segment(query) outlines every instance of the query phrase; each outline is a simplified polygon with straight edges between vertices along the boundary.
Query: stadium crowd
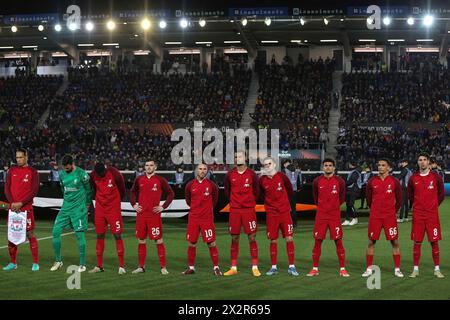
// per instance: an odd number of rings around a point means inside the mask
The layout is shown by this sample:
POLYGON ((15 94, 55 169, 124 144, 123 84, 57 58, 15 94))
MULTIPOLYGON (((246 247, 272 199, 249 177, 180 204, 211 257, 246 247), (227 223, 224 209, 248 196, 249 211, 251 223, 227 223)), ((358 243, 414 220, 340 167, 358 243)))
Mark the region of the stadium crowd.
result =
POLYGON ((289 145, 289 149, 304 146, 315 149, 319 148, 319 136, 322 131, 327 130, 329 113, 331 106, 331 96, 332 84, 331 75, 334 70, 334 60, 329 59, 305 60, 299 55, 298 63, 294 65, 292 59, 286 56, 280 65, 273 58, 271 64, 259 69, 259 92, 255 112, 251 115, 254 121, 253 126, 258 127, 281 127, 282 140, 286 141, 282 145, 289 145))
POLYGON ((449 169, 450 163, 449 155, 450 143, 450 135, 449 130, 446 126, 450 119, 450 70, 444 67, 431 58, 423 58, 419 55, 411 66, 417 66, 406 72, 372 73, 357 73, 343 74, 340 135, 338 139, 339 149, 339 159, 345 163, 351 159, 373 164, 378 156, 388 156, 394 159, 408 158, 421 151, 426 150, 445 168, 449 169), (392 126, 392 131, 387 132, 367 129, 367 125, 380 128, 392 126), (411 124, 416 124, 414 131, 411 124))

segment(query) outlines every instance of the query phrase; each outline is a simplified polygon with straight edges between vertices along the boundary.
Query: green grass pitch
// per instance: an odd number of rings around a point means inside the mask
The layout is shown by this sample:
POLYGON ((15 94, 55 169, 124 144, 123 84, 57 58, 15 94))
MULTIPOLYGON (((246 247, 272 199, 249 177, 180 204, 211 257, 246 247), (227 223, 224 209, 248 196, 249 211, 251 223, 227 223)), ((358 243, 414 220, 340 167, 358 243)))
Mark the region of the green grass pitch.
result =
MULTIPOLYGON (((447 198, 440 208, 443 239, 440 243, 441 261, 441 270, 447 277, 439 280, 433 276, 433 264, 429 242, 423 244, 419 278, 413 279, 407 277, 412 270, 412 242, 410 238, 411 222, 399 224, 399 232, 402 257, 400 266, 406 278, 401 279, 393 277, 393 263, 391 245, 382 238, 376 245, 374 263, 381 267, 381 290, 369 290, 361 275, 365 268, 365 248, 367 244, 367 217, 361 217, 359 225, 344 228, 344 244, 346 251, 346 262, 351 278, 340 278, 334 243, 328 240, 323 245, 319 276, 311 278, 305 276, 312 266, 311 253, 314 241, 312 235, 312 220, 300 220, 295 236, 296 254, 296 264, 301 276, 296 278, 287 275, 287 260, 284 240, 280 239, 278 252, 279 256, 279 276, 269 277, 264 274, 270 268, 269 243, 265 235, 265 223, 259 225, 258 242, 261 277, 255 278, 251 275, 249 251, 246 237, 242 234, 238 264, 238 276, 216 278, 212 272, 212 265, 206 245, 199 240, 197 249, 196 274, 191 276, 180 275, 187 265, 187 244, 185 240, 186 221, 176 219, 167 219, 163 221, 169 275, 164 276, 160 274, 155 244, 149 241, 147 245, 147 273, 134 275, 130 272, 137 267, 137 241, 134 235, 134 220, 125 221, 124 232, 126 275, 117 275, 118 266, 113 236, 108 234, 105 241, 104 273, 95 274, 81 273, 81 290, 68 290, 66 282, 70 275, 65 272, 68 265, 79 264, 75 237, 72 233, 62 238, 63 269, 56 272, 48 271, 54 260, 51 242, 52 221, 37 220, 36 234, 39 240, 40 262, 41 271, 35 273, 31 271, 31 255, 27 244, 22 244, 19 249, 17 270, 8 272, 0 271, 0 299, 165 299, 169 300, 190 299, 277 299, 287 300, 295 299, 450 299, 450 198, 447 198)), ((217 231, 217 242, 222 272, 228 270, 230 259, 230 239, 225 222, 216 223, 217 231)), ((88 270, 96 265, 95 248, 95 235, 91 222, 87 237, 87 258, 88 270)), ((6 244, 6 220, 2 216, 0 231, 3 241, 0 245, 0 264, 5 265, 9 262, 6 244)))

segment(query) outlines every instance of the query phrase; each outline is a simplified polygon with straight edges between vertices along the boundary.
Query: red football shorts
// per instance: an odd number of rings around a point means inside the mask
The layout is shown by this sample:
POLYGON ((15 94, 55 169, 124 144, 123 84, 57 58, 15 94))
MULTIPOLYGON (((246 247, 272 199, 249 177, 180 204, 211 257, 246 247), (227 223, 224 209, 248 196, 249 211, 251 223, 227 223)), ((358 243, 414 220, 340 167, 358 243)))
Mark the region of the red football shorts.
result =
POLYGON ((112 234, 121 234, 123 229, 123 224, 122 217, 120 212, 114 212, 107 213, 103 210, 96 208, 95 212, 95 216, 94 220, 95 230, 97 234, 102 234, 106 233, 108 229, 108 224, 112 234))
POLYGON ((139 239, 147 239, 147 234, 151 241, 152 240, 157 240, 161 239, 163 235, 162 220, 160 214, 146 214, 142 213, 137 213, 136 224, 136 237, 139 239))
POLYGON ((231 208, 229 216, 229 231, 231 235, 240 235, 242 226, 244 227, 244 231, 246 235, 252 234, 257 232, 257 222, 255 210, 254 208, 235 209, 231 208))
POLYGON ((368 238, 375 241, 379 240, 381 229, 384 229, 385 233, 386 240, 392 241, 398 239, 398 230, 397 219, 395 214, 384 217, 375 217, 369 216, 368 234, 368 238))
POLYGON ((201 232, 203 240, 206 243, 214 242, 216 239, 215 227, 213 219, 203 220, 188 219, 188 223, 186 237, 187 240, 192 243, 196 243, 198 239, 200 231, 201 232))
POLYGON ((279 235, 280 228, 282 233, 283 238, 293 235, 293 226, 292 219, 289 212, 286 212, 279 215, 267 214, 266 217, 267 232, 267 236, 269 240, 274 240, 278 239, 279 235))
POLYGON ((342 238, 343 237, 343 233, 342 226, 340 220, 334 220, 328 219, 320 220, 316 219, 314 226, 313 233, 314 238, 320 240, 324 240, 326 237, 327 229, 329 229, 330 233, 330 239, 333 240, 337 240, 342 238))
POLYGON ((424 238, 425 232, 427 233, 428 241, 431 242, 439 241, 442 239, 441 234, 441 228, 438 214, 427 217, 416 217, 413 213, 412 227, 411 236, 411 240, 418 242, 422 242, 424 238))

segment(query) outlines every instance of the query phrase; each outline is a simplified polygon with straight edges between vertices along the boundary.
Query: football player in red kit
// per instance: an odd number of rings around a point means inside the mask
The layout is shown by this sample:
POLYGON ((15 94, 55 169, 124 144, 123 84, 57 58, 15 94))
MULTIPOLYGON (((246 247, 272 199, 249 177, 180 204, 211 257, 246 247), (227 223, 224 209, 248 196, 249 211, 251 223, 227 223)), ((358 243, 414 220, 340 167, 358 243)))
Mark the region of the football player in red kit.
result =
MULTIPOLYGON (((12 167, 8 170, 4 189, 7 200, 10 204, 9 209, 16 212, 26 212, 26 235, 28 239, 33 260, 32 271, 39 271, 38 246, 38 242, 34 234, 35 224, 33 209, 33 199, 37 196, 39 188, 39 175, 36 169, 28 165, 28 157, 27 150, 20 148, 16 152, 16 159, 17 165, 12 167)), ((10 257, 10 263, 2 269, 8 271, 17 269, 16 254, 17 256, 18 246, 8 240, 8 249, 10 257)))
POLYGON ((244 151, 239 151, 235 153, 235 159, 236 167, 228 172, 224 181, 225 193, 230 200, 229 231, 232 237, 231 250, 231 269, 223 274, 227 276, 237 275, 237 261, 239 249, 239 240, 242 227, 248 236, 251 258, 252 256, 252 274, 258 278, 261 274, 258 268, 258 249, 256 240, 257 224, 255 209, 256 201, 259 195, 259 180, 255 172, 246 166, 246 157, 244 151))
POLYGON ((112 233, 116 241, 116 247, 119 263, 119 274, 125 274, 124 261, 124 248, 122 236, 123 225, 121 211, 121 200, 125 194, 125 185, 123 176, 117 169, 111 166, 107 166, 101 162, 97 162, 94 169, 90 174, 90 180, 95 196, 95 214, 94 223, 97 235, 96 246, 97 266, 88 272, 92 273, 103 272, 103 256, 105 244, 105 235, 109 225, 112 233))
POLYGON ((404 276, 400 270, 400 250, 398 238, 397 213, 402 204, 402 189, 399 180, 390 174, 392 166, 388 159, 383 158, 378 160, 378 170, 379 174, 369 179, 366 186, 366 195, 367 203, 370 209, 368 232, 369 243, 366 252, 366 270, 361 276, 368 277, 373 273, 373 261, 375 245, 380 236, 381 230, 384 229, 386 240, 390 241, 392 245, 394 265, 394 275, 400 278, 404 276))
POLYGON ((130 203, 137 213, 136 218, 136 236, 138 239, 138 247, 139 267, 131 273, 135 274, 145 272, 145 264, 147 251, 146 244, 146 240, 147 236, 156 243, 157 250, 162 274, 164 275, 168 274, 166 266, 166 253, 163 241, 163 233, 161 213, 170 205, 174 197, 174 193, 165 178, 156 174, 157 165, 154 160, 148 160, 145 164, 145 174, 137 177, 130 191, 130 203), (166 195, 166 199, 162 206, 159 204, 164 193, 166 195))
POLYGON ((195 274, 195 268, 196 246, 200 231, 201 232, 203 240, 208 246, 213 265, 213 271, 216 276, 222 276, 219 266, 219 259, 218 250, 215 242, 216 238, 214 220, 214 208, 217 204, 218 198, 218 188, 216 184, 206 177, 207 172, 207 168, 206 164, 199 164, 196 169, 196 177, 188 183, 185 188, 185 193, 186 203, 190 208, 189 212, 186 238, 188 242, 188 268, 182 273, 185 275, 195 274))
POLYGON ((416 278, 419 274, 419 266, 421 251, 421 245, 426 231, 432 250, 432 255, 435 267, 434 271, 434 275, 439 278, 445 277, 440 271, 439 262, 439 246, 438 241, 441 240, 441 229, 438 210, 439 205, 444 201, 445 195, 443 180, 439 175, 431 170, 429 156, 427 153, 420 153, 418 159, 419 172, 414 173, 411 177, 408 183, 408 194, 413 207, 413 216, 411 238, 414 242, 413 253, 414 270, 409 277, 416 278))
POLYGON ((273 158, 269 157, 263 160, 264 167, 262 170, 262 175, 260 179, 260 195, 264 202, 266 213, 267 236, 270 241, 270 254, 272 267, 266 274, 270 276, 278 274, 277 263, 277 250, 278 252, 277 240, 279 236, 279 230, 281 229, 282 235, 285 239, 289 263, 288 272, 290 275, 297 276, 299 275, 295 267, 294 261, 295 255, 295 248, 293 240, 293 224, 290 212, 291 210, 289 199, 293 192, 292 184, 287 176, 283 173, 276 170, 276 163, 273 158))
POLYGON ((349 277, 349 273, 345 270, 345 250, 342 241, 343 234, 341 222, 341 213, 340 206, 345 202, 346 192, 346 182, 340 177, 335 175, 335 160, 327 158, 323 160, 323 170, 324 174, 314 179, 313 184, 313 197, 317 207, 315 222, 313 233, 315 239, 315 243, 312 254, 313 264, 313 269, 306 275, 310 277, 319 275, 319 261, 321 253, 322 242, 326 238, 327 228, 330 232, 330 239, 335 241, 336 249, 340 267, 340 276, 349 277))

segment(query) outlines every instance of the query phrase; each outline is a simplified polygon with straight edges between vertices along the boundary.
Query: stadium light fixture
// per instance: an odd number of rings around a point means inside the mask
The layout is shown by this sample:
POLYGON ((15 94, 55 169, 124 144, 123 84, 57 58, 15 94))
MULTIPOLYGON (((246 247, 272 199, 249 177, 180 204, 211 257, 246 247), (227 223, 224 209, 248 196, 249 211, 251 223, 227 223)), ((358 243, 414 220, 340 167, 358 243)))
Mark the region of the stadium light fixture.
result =
POLYGON ((408 17, 407 22, 407 24, 411 26, 414 25, 414 18, 410 17, 408 17))
POLYGON ((415 41, 420 42, 432 42, 435 40, 433 39, 418 39, 415 41))
POLYGON ((376 39, 358 39, 359 42, 376 42, 376 39))
POLYGON ((271 22, 271 18, 270 17, 266 17, 264 23, 267 25, 265 26, 270 26, 272 21, 271 22))
POLYGON ((406 40, 404 39, 388 39, 388 42, 403 42, 406 40))
POLYGON ((151 23, 149 19, 148 18, 144 18, 141 22, 141 26, 143 30, 147 30, 150 29, 151 25, 151 23))
POLYGON ((114 21, 113 20, 109 20, 106 25, 107 29, 111 31, 115 29, 116 25, 114 21))
POLYGON ((227 44, 238 44, 242 42, 239 40, 225 40, 224 43, 227 44))
POLYGON ((262 40, 261 43, 277 43, 280 41, 276 40, 262 40))
POLYGON ((434 17, 430 15, 426 15, 423 20, 423 24, 428 27, 432 25, 434 20, 434 17))
POLYGON ((14 49, 14 47, 12 46, 0 46, 0 49, 14 49))
POLYGON ((40 32, 44 31, 44 26, 43 25, 39 25, 38 28, 38 29, 40 32))
POLYGON ((82 44, 77 44, 78 47, 92 47, 95 45, 91 43, 80 43, 82 44))
POLYGON ((324 43, 328 42, 336 42, 339 40, 335 39, 323 39, 319 41, 324 43))
POLYGON ((384 25, 389 26, 391 23, 392 19, 388 16, 387 16, 383 18, 383 23, 384 25))
POLYGON ((18 30, 17 26, 13 25, 11 28, 11 31, 14 33, 16 33, 18 30))
POLYGON ((182 19, 181 19, 179 23, 181 28, 185 29, 186 28, 188 27, 188 21, 184 18, 182 19))
POLYGON ((89 23, 88 21, 85 25, 86 30, 90 32, 94 29, 94 25, 93 23, 89 21, 89 23))
POLYGON ((180 45, 183 43, 179 41, 168 41, 164 43, 166 44, 164 45, 180 45))
POLYGON ((22 48, 27 49, 37 48, 39 46, 35 45, 23 45, 22 48))
POLYGON ((55 31, 60 32, 62 30, 62 26, 60 24, 56 24, 54 27, 55 31))
POLYGON ((204 19, 200 19, 199 22, 200 27, 203 27, 201 28, 205 27, 206 23, 206 20, 204 19))
POLYGON ((104 43, 101 45, 106 46, 119 46, 119 43, 104 43))
POLYGON ((300 23, 302 26, 305 25, 306 21, 302 18, 300 18, 300 23))
POLYGON ((71 23, 69 24, 69 28, 71 31, 75 31, 77 28, 77 24, 75 23, 71 23))
POLYGON ((167 26, 167 22, 165 20, 161 20, 159 23, 159 27, 162 29, 165 29, 167 26))
POLYGON ((241 24, 244 26, 246 26, 248 22, 247 18, 243 18, 241 21, 241 24))
POLYGON ((195 44, 212 44, 212 42, 210 41, 199 41, 195 42, 195 44))
POLYGON ((323 21, 325 25, 328 25, 329 24, 329 20, 326 18, 324 18, 323 21))

